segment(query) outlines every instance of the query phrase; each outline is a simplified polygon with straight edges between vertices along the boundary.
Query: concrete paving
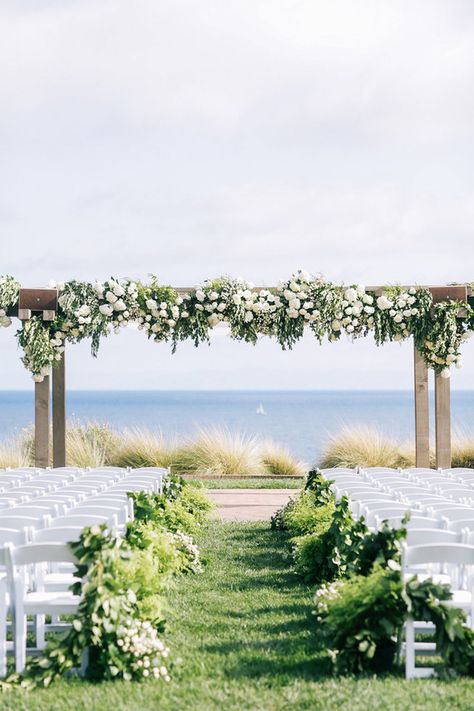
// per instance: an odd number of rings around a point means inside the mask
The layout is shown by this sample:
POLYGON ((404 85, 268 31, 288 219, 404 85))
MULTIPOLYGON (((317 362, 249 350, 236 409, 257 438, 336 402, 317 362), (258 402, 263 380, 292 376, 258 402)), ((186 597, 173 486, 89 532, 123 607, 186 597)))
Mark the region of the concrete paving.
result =
POLYGON ((288 502, 289 498, 299 493, 294 489, 209 489, 206 493, 217 506, 217 514, 225 521, 246 521, 269 520, 274 513, 288 502))

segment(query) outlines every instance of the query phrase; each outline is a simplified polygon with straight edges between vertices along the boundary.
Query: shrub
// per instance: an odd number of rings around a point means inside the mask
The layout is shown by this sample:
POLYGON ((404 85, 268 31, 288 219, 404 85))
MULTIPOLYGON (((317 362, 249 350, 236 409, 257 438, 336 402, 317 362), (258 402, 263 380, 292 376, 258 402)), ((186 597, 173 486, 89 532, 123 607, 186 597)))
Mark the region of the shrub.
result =
POLYGON ((288 506, 283 514, 283 521, 285 529, 293 536, 301 536, 310 533, 317 533, 323 530, 326 523, 331 521, 335 508, 333 502, 320 506, 315 503, 317 500, 313 491, 304 491, 297 498, 293 506, 288 506))
POLYGON ((392 668, 396 657, 397 646, 406 610, 406 606, 402 595, 403 587, 399 571, 385 570, 378 564, 368 576, 355 576, 319 590, 316 594, 316 615, 320 625, 321 640, 328 648, 337 673, 355 673, 365 671, 382 671, 392 668))

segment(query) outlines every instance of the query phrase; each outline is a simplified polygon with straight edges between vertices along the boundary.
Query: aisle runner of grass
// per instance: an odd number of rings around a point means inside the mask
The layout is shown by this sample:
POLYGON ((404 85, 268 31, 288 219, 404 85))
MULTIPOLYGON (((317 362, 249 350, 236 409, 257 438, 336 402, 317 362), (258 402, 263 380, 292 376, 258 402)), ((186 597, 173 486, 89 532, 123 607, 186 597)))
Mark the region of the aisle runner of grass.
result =
POLYGON ((139 709, 173 711, 207 711, 212 709, 264 711, 351 709, 349 711, 427 709, 431 711, 474 708, 474 680, 446 682, 434 681, 408 682, 395 676, 383 679, 335 679, 330 677, 324 660, 318 657, 311 628, 314 623, 311 615, 312 591, 301 584, 291 571, 285 534, 270 531, 267 522, 247 524, 224 524, 212 521, 202 532, 199 543, 208 563, 204 574, 181 579, 172 597, 173 612, 167 637, 174 660, 181 659, 180 666, 174 668, 172 681, 167 685, 151 682, 142 684, 112 683, 93 684, 76 681, 62 682, 45 691, 35 691, 28 695, 18 691, 0 697, 0 709, 24 711, 135 711, 139 709))

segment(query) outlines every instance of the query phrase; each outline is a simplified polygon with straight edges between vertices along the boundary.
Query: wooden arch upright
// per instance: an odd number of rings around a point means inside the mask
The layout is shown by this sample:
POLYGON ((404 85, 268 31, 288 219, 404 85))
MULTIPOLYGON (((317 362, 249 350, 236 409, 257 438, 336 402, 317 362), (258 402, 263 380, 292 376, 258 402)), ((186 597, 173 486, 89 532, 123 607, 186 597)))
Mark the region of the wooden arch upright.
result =
MULTIPOLYGON (((66 381, 65 352, 63 358, 53 367, 52 378, 48 376, 41 382, 35 384, 35 466, 46 467, 50 462, 50 428, 51 422, 50 403, 52 390, 52 441, 53 467, 66 466, 66 381)), ((414 390, 416 467, 430 467, 429 391, 429 371, 420 352, 414 347, 414 390)), ((434 378, 435 400, 435 447, 437 467, 446 468, 451 467, 451 407, 450 380, 436 373, 434 378)), ((57 293, 55 289, 21 289, 18 307, 11 308, 9 316, 15 316, 23 320, 29 319, 33 313, 42 315, 44 320, 54 320, 57 308, 57 293)), ((432 286, 424 287, 432 293, 434 303, 449 300, 467 301, 472 295, 472 288, 466 284, 454 286, 432 286)), ((367 287, 367 290, 380 295, 383 291, 384 287, 367 287)), ((176 288, 177 292, 181 294, 189 293, 193 289, 185 288, 176 288)), ((255 287, 256 292, 269 287, 255 287)))

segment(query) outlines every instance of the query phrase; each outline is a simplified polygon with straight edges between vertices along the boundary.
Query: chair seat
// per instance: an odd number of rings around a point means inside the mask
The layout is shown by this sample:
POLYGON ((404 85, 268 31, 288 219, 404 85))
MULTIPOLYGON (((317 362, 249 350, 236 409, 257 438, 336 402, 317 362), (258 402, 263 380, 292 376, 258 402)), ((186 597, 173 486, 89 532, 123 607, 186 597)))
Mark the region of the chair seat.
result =
POLYGON ((30 592, 26 594, 24 602, 24 610, 25 614, 34 614, 47 613, 50 609, 56 615, 73 613, 77 610, 81 597, 63 590, 63 591, 30 592))

